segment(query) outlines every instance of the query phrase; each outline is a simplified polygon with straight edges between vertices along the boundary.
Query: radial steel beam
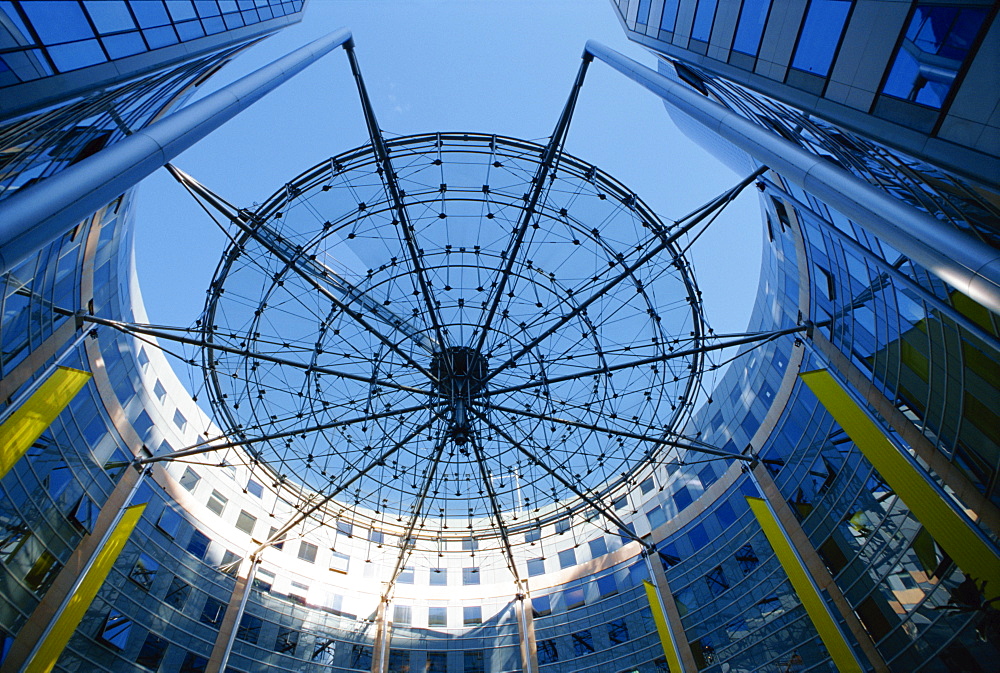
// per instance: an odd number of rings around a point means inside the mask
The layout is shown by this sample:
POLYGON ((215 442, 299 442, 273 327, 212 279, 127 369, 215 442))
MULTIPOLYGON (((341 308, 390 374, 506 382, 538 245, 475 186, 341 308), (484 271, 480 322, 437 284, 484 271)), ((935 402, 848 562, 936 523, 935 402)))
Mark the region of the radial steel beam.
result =
POLYGON ((291 529, 306 519, 376 467, 384 464, 386 460, 411 441, 418 435, 433 424, 441 415, 437 414, 432 418, 385 451, 378 457, 328 493, 319 498, 305 509, 301 510, 282 526, 269 536, 267 540, 260 544, 250 556, 251 560, 257 557, 266 549, 282 539, 291 529))
POLYGON ((211 443, 225 438, 219 437, 203 441, 193 445, 167 453, 155 455, 136 461, 141 465, 157 462, 175 460, 236 447, 244 447, 263 442, 298 436, 314 432, 318 432, 363 422, 370 422, 374 420, 431 409, 444 403, 442 402, 432 402, 432 403, 410 407, 321 424, 239 440, 224 441, 218 444, 211 443))
POLYGON ((521 585, 521 578, 516 566, 508 532, 502 518, 502 510, 491 480, 486 470, 485 462, 486 457, 474 432, 470 440, 473 446, 481 478, 487 492, 494 520, 503 545, 508 566, 520 591, 521 585))
POLYGON ((324 55, 351 40, 350 30, 342 29, 327 35, 246 76, 210 95, 178 110, 53 176, 29 187, 0 202, 0 274, 5 273, 75 227, 79 222, 136 185, 141 180, 324 55))
POLYGON ((473 408, 473 413, 480 417, 491 429, 502 437, 513 447, 559 482, 565 487, 571 491, 592 508, 600 513, 609 521, 619 528, 619 532, 627 535, 640 544, 643 549, 653 549, 653 546, 628 529, 625 523, 596 499, 588 495, 571 481, 565 478, 530 451, 499 426, 491 421, 488 416, 473 408))
POLYGON ((476 351, 482 351, 493 320, 497 311, 516 259, 531 221, 535 215, 541 196, 557 161, 564 142, 587 70, 592 58, 585 53, 568 99, 532 180, 532 186, 526 202, 519 215, 513 238, 507 252, 507 262, 499 277, 486 317, 481 329, 476 347, 476 351))
POLYGON ((669 437, 658 438, 626 431, 544 414, 540 414, 524 410, 487 403, 484 408, 505 413, 519 415, 559 424, 632 439, 650 443, 666 445, 707 454, 724 458, 751 462, 755 460, 753 456, 727 451, 709 446, 702 446, 670 439, 669 437))
POLYGON ((108 326, 125 333, 146 335, 156 338, 204 348, 210 348, 258 360, 299 369, 309 372, 325 374, 360 382, 428 396, 436 396, 434 392, 394 383, 386 380, 367 377, 320 366, 298 362, 245 349, 221 345, 217 343, 183 336, 137 324, 120 322, 88 314, 78 314, 79 320, 108 326))
POLYGON ((569 380, 597 376, 625 369, 648 365, 707 352, 743 345, 754 342, 771 340, 784 335, 800 332, 808 332, 820 323, 807 323, 802 325, 769 332, 754 333, 745 337, 696 348, 670 352, 660 355, 598 368, 581 372, 532 381, 504 388, 492 389, 480 393, 478 397, 485 397, 528 389, 569 380))
POLYGON ((514 355, 510 357, 487 376, 487 382, 500 372, 513 365, 519 359, 574 318, 582 313, 593 303, 618 286, 621 282, 630 277, 640 268, 672 245, 682 236, 718 209, 730 204, 739 193, 766 171, 766 168, 760 168, 739 183, 700 208, 680 226, 668 236, 664 238, 650 250, 588 298, 576 305, 541 333, 526 344, 514 355))
POLYGON ((587 41, 586 51, 658 96, 671 106, 815 196, 947 283, 995 313, 1000 313, 1000 251, 951 226, 899 200, 830 162, 702 95, 595 41, 587 41))
POLYGON ((383 600, 388 601, 394 588, 398 577, 402 571, 414 545, 412 541, 414 531, 417 525, 427 497, 434 480, 445 447, 448 441, 446 436, 442 435, 435 450, 427 476, 422 486, 403 537, 403 542, 392 574, 383 596, 383 600))
POLYGON ((447 344, 437 312, 437 308, 420 257, 421 253, 414 238, 415 231, 411 224, 404 200, 404 195, 398 184, 398 179, 393 167, 389 151, 375 116, 374 111, 363 80, 352 43, 345 48, 357 87, 371 141, 380 165, 382 181, 395 210, 397 221, 397 233, 400 233, 411 260, 416 280, 439 344, 443 349, 447 344))
MULTIPOLYGON (((240 210, 176 167, 168 164, 168 171, 195 196, 227 218, 233 224, 285 264, 287 268, 296 274, 390 349, 395 352, 417 370, 434 380, 432 375, 397 344, 377 330, 359 313, 342 300, 320 279, 324 277, 320 268, 309 269, 302 266, 301 255, 290 246, 285 246, 278 243, 280 236, 264 222, 258 220, 245 210, 240 210)), ((412 337, 408 330, 399 330, 406 334, 412 337)), ((375 317, 380 317, 384 315, 380 310, 375 317)), ((390 323, 394 328, 399 329, 398 325, 390 323)))

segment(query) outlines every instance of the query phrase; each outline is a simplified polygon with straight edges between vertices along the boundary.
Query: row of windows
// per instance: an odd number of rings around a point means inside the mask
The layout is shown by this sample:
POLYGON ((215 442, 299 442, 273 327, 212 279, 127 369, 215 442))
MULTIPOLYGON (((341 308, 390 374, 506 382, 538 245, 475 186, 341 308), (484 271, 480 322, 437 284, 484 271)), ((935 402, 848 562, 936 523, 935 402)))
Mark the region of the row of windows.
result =
POLYGON ((302 0, 215 1, 210 0, 135 0, 88 0, 81 2, 62 0, 33 0, 28 2, 1 2, 0 9, 20 33, 18 49, 0 53, 0 86, 85 67, 260 22, 301 10, 302 0))

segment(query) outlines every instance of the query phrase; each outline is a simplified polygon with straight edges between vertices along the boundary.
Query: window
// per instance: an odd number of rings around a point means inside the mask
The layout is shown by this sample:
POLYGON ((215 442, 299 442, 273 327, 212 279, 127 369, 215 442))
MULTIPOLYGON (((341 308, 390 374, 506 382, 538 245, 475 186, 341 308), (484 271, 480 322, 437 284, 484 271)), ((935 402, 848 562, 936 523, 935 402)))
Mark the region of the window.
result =
POLYGON ((619 618, 608 623, 608 636, 609 640, 612 645, 623 644, 629 640, 629 634, 626 622, 624 618, 619 618))
POLYGON ((159 563, 145 553, 141 553, 135 564, 129 574, 129 578, 145 590, 149 591, 159 567, 159 563))
POLYGON ((228 498, 216 490, 213 490, 207 502, 207 508, 218 516, 222 515, 226 505, 228 502, 228 498))
POLYGON ((540 539, 541 535, 540 527, 536 527, 529 530, 525 532, 525 542, 535 542, 540 539))
POLYGON ((427 662, 426 673, 447 673, 447 653, 443 652, 427 652, 427 662))
POLYGON ((744 575, 748 574, 754 570, 759 564, 759 559, 750 544, 746 544, 738 549, 735 555, 735 559, 744 575))
POLYGON ((258 569, 254 575, 253 588, 264 593, 271 591, 275 577, 276 576, 272 573, 263 569, 258 569))
POLYGON ((105 644, 120 650, 124 649, 134 623, 117 610, 112 609, 107 616, 100 629, 98 635, 98 640, 105 644))
POLYGON ((404 567, 400 573, 397 579, 397 583, 406 584, 414 584, 414 571, 413 567, 404 567))
POLYGON ((578 657, 595 652, 591 631, 585 630, 572 634, 571 638, 574 652, 574 656, 578 657))
POLYGON ((236 522, 236 528, 241 531, 249 535, 252 535, 257 519, 257 518, 244 510, 241 511, 236 522))
POLYGON ((558 552, 558 557, 561 570, 576 565, 576 560, 575 549, 569 549, 558 552))
POLYGON ((152 670, 158 669, 167 649, 168 644, 166 640, 153 633, 148 633, 146 638, 137 655, 136 659, 136 663, 152 670))
POLYGON ((551 614, 551 599, 550 595, 539 595, 531 598, 531 603, 533 615, 535 618, 547 616, 551 614))
POLYGON ((700 0, 696 9, 692 31, 692 37, 703 42, 708 42, 711 34, 716 8, 717 0, 700 0))
POLYGON ((852 5, 852 0, 811 0, 792 61, 793 68, 824 77, 828 75, 848 16, 852 5))
POLYGON ((400 605, 396 604, 393 609, 393 624, 399 626, 410 626, 412 622, 412 610, 410 606, 406 605, 400 605))
POLYGON ((656 506, 647 512, 646 516, 650 526, 653 530, 666 523, 666 517, 661 506, 656 506))
POLYGON ((190 652, 187 652, 178 670, 179 673, 204 673, 207 667, 208 659, 190 652))
POLYGON ((428 607, 428 626, 438 626, 447 627, 447 607, 428 607))
POLYGON ((355 644, 352 647, 350 658, 350 667, 356 669, 371 670, 373 652, 371 647, 367 647, 355 644))
POLYGON ((638 24, 644 27, 648 24, 650 10, 651 0, 639 0, 639 3, 636 21, 638 24))
POLYGON ((257 644, 259 637, 261 628, 263 623, 261 618, 247 614, 243 614, 237 630, 236 638, 243 641, 253 644, 257 644))
POLYGON ((389 673, 404 673, 410 671, 410 650, 404 650, 390 649, 389 654, 388 669, 389 673))
POLYGON ((744 0, 738 20, 736 33, 732 50, 753 56, 757 56, 770 6, 770 0, 744 0))
POLYGON ((217 628, 222 620, 227 608, 226 604, 213 597, 209 596, 206 600, 200 619, 202 623, 212 626, 217 628))
POLYGON ((179 483, 188 491, 193 492, 202 477, 190 467, 186 467, 185 471, 181 477, 179 483))
POLYGON ((935 5, 927 4, 916 7, 908 28, 891 66, 883 90, 887 95, 935 108, 941 108, 979 32, 987 13, 987 8, 965 8, 948 5, 935 5))
POLYGON ((157 521, 156 526, 164 533, 171 538, 174 538, 179 529, 181 518, 179 514, 167 506, 161 513, 157 521))
POLYGON ((542 558, 527 559, 527 568, 529 576, 537 576, 545 573, 544 559, 542 558))
POLYGON ((301 540, 298 552, 298 559, 311 563, 315 563, 318 549, 317 545, 301 540))
POLYGON ((589 542, 589 548, 592 559, 595 559, 608 553, 607 544, 604 537, 600 537, 589 542))
POLYGON ((330 566, 329 564, 330 570, 341 573, 347 573, 349 568, 350 558, 347 554, 336 552, 332 552, 331 555, 330 566))
MULTIPOLYGON (((283 533, 277 541, 272 544, 272 547, 278 550, 283 550, 285 538, 285 536, 283 533)), ((269 540, 274 539, 276 534, 278 533, 279 529, 272 527, 269 529, 268 538, 269 540)))
POLYGON ((649 493, 655 489, 655 483, 653 477, 649 477, 640 483, 640 490, 643 495, 645 495, 649 493))
POLYGON ((287 594, 288 599, 301 605, 306 605, 307 602, 305 598, 309 591, 309 587, 301 583, 293 581, 291 584, 292 590, 287 594))
POLYGON ((336 527, 337 532, 344 535, 348 537, 353 537, 353 523, 341 520, 338 520, 336 527))
POLYGON ((482 624, 482 611, 481 606, 465 606, 463 609, 463 626, 473 626, 482 624))
POLYGON ((336 641, 331 638, 317 636, 314 642, 311 656, 311 660, 321 664, 330 666, 334 665, 336 652, 336 641))
POLYGON ((695 552, 707 545, 709 541, 709 537, 702 524, 698 524, 692 526, 688 534, 692 547, 695 552))
POLYGON ((154 386, 154 394, 158 401, 162 404, 165 400, 167 396, 167 392, 161 382, 157 379, 154 386))
POLYGON ((476 650, 472 651, 464 651, 464 673, 485 673, 485 656, 483 650, 476 650))
POLYGON ((290 655, 294 655, 299 639, 299 633, 297 630, 281 627, 275 640, 274 651, 276 652, 290 655))
POLYGON ((186 582, 177 577, 173 577, 163 601, 170 606, 177 610, 183 610, 191 591, 191 586, 186 582))
POLYGON ((602 577, 598 578, 597 583, 598 594, 602 598, 613 595, 618 593, 617 583, 613 574, 609 574, 602 577))
POLYGON ((255 497, 259 498, 263 498, 263 486, 259 483, 251 479, 247 483, 246 491, 255 497))
POLYGON ((96 504, 87 496, 83 495, 77 502, 69 518, 71 522, 80 530, 87 533, 92 532, 100 511, 96 504))
POLYGON ((208 550, 210 539, 198 530, 194 530, 186 548, 187 551, 200 560, 203 560, 208 550))
POLYGON ((730 586, 721 566, 717 566, 706 574, 705 579, 710 591, 715 597, 725 592, 730 586))
POLYGON ((614 502, 614 508, 617 512, 628 507, 628 501, 627 496, 623 496, 614 502))
POLYGON ((561 519, 556 522, 554 527, 557 534, 561 535, 569 531, 571 526, 569 519, 561 519))
POLYGON ((384 532, 373 529, 369 533, 369 541, 376 543, 378 545, 382 545, 384 542, 384 532))
POLYGON ((558 662, 559 658, 555 640, 540 640, 537 644, 537 654, 539 666, 558 662))
POLYGON ((665 0, 664 2, 660 26, 661 31, 673 32, 675 28, 677 12, 679 0, 665 0))
POLYGON ((226 574, 236 577, 238 572, 243 558, 236 553, 229 550, 225 550, 220 564, 219 569, 226 574))
POLYGON ((566 608, 567 609, 573 609, 585 605, 585 596, 583 587, 574 587, 563 592, 563 596, 566 608))
POLYGON ((479 547, 477 539, 473 538, 466 538, 462 540, 462 547, 463 551, 476 551, 479 547))
POLYGON ((47 551, 42 551, 24 577, 24 582, 30 590, 37 593, 41 593, 48 588, 55 576, 62 567, 57 561, 56 557, 47 551))
POLYGON ((447 586, 447 568, 432 568, 430 571, 430 586, 447 586))
POLYGON ((480 585, 480 575, 478 567, 463 568, 462 580, 463 578, 463 585, 480 585))
POLYGON ((687 487, 682 487, 673 493, 672 497, 678 512, 680 512, 693 502, 693 499, 687 487))

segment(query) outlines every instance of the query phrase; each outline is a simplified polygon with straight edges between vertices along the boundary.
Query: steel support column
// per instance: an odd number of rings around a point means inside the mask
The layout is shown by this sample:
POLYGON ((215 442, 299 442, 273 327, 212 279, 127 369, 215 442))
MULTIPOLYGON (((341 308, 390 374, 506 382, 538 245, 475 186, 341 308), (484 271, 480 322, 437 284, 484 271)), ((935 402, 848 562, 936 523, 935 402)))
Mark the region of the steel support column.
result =
MULTIPOLYGON (((758 464, 747 472, 761 493, 778 526, 797 558, 804 574, 819 596, 821 591, 826 591, 848 629, 857 641, 864 656, 877 673, 888 673, 889 669, 870 636, 825 565, 764 465, 758 464)), ((837 626, 838 635, 843 638, 837 626)), ((851 651, 852 655, 857 659, 857 655, 851 651)), ((828 644, 828 650, 833 651, 828 644)))
POLYGON ((232 649, 249 598, 259 561, 259 557, 251 556, 241 562, 237 580, 230 598, 225 615, 220 626, 213 649, 204 673, 222 673, 226 670, 232 649))
POLYGON ((327 53, 351 40, 351 31, 341 29, 311 43, 198 101, 177 111, 52 177, 17 193, 0 203, 0 274, 5 273, 77 225, 82 220, 132 187, 144 178, 327 53))
POLYGON ((658 96, 668 104, 831 206, 953 287, 994 312, 1000 313, 1000 251, 904 203, 848 172, 702 95, 595 41, 587 41, 586 51, 658 96))

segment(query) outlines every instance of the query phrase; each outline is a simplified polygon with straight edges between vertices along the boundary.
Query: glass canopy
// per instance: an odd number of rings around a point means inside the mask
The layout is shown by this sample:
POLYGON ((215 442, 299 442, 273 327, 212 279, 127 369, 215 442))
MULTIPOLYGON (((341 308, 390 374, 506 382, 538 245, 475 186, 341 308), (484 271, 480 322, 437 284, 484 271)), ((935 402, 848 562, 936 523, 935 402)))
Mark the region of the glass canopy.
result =
POLYGON ((212 280, 203 321, 203 366, 213 409, 228 435, 245 446, 247 460, 268 484, 300 489, 302 503, 325 510, 335 505, 340 517, 393 534, 401 543, 448 534, 492 538, 509 546, 509 533, 578 516, 614 531, 619 524, 610 505, 651 461, 663 461, 688 415, 701 372, 703 325, 696 285, 676 240, 675 224, 661 222, 632 192, 594 167, 562 153, 544 167, 545 146, 486 134, 428 134, 388 140, 392 180, 371 144, 331 158, 295 177, 254 212, 242 211, 233 220, 238 226, 212 280))

